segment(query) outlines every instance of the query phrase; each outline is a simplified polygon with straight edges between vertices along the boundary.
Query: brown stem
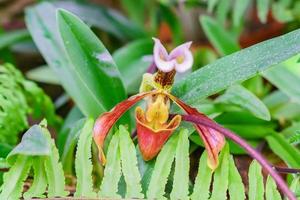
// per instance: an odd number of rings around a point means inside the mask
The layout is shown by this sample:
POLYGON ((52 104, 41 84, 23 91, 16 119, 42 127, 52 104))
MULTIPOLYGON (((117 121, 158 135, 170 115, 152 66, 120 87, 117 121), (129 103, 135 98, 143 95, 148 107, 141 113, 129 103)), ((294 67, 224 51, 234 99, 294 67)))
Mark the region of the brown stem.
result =
POLYGON ((219 132, 239 145, 247 151, 252 158, 256 159, 265 170, 272 176, 274 180, 277 184, 278 188, 285 194, 288 199, 293 200, 297 200, 294 194, 290 190, 287 185, 283 179, 274 169, 263 156, 259 153, 253 148, 243 139, 229 130, 209 120, 208 120, 204 117, 192 115, 182 115, 182 119, 186 121, 192 122, 197 124, 211 128, 219 132))

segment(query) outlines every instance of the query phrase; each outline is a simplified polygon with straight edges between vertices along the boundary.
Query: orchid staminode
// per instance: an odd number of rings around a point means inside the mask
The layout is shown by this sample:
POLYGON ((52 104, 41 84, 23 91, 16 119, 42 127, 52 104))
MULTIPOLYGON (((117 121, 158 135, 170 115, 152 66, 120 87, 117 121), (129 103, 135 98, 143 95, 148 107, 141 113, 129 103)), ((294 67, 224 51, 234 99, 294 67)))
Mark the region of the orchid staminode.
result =
MULTIPOLYGON (((141 107, 137 107, 135 112, 137 135, 139 148, 144 160, 151 160, 157 155, 163 146, 181 122, 181 115, 176 115, 170 119, 169 111, 171 101, 175 103, 189 115, 196 115, 204 117, 208 120, 210 119, 171 94, 170 89, 173 83, 176 72, 182 73, 191 68, 193 63, 193 56, 190 50, 191 42, 184 43, 173 50, 169 54, 158 39, 154 38, 154 62, 158 70, 155 74, 144 74, 139 94, 135 95, 124 101, 116 105, 112 110, 101 115, 95 122, 93 136, 99 150, 99 158, 101 163, 105 164, 106 160, 103 151, 103 147, 104 141, 109 131, 117 120, 131 107, 140 100, 145 99, 147 103, 145 112, 141 107)), ((218 155, 224 145, 225 140, 223 135, 211 128, 205 126, 194 124, 195 128, 198 132, 203 141, 208 153, 208 165, 213 171, 218 165, 218 155)))

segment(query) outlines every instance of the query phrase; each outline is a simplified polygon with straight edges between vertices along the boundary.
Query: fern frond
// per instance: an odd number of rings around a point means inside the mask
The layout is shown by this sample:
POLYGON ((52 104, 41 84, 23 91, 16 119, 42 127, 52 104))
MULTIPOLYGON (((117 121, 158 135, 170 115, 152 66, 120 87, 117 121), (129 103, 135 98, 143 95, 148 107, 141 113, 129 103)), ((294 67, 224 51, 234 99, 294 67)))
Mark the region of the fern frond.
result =
POLYGON ((242 179, 235 165, 235 163, 232 155, 230 155, 229 166, 229 187, 228 185, 229 195, 231 200, 243 200, 246 198, 245 193, 244 185, 243 184, 242 179))
POLYGON ((20 198, 22 194, 24 182, 28 175, 32 164, 32 159, 25 156, 18 156, 15 162, 15 164, 11 167, 9 171, 5 173, 3 178, 4 182, 2 186, 1 187, 0 199, 7 200, 13 200, 20 199, 20 198))
POLYGON ((268 176, 266 184, 265 195, 266 199, 269 200, 280 200, 282 199, 280 194, 277 189, 276 183, 274 181, 271 176, 268 176))
POLYGON ((264 198, 264 190, 263 177, 261 173, 261 167, 258 162, 254 160, 251 164, 249 168, 248 176, 249 178, 249 192, 248 196, 249 200, 263 200, 264 198))
POLYGON ((135 147, 130 137, 129 133, 125 128, 124 126, 120 126, 119 129, 120 152, 121 158, 121 162, 122 170, 126 184, 126 198, 144 198, 142 191, 141 181, 141 177, 137 165, 137 160, 135 147))
POLYGON ((106 166, 104 171, 104 175, 101 186, 100 185, 100 190, 98 195, 101 197, 117 198, 121 198, 121 196, 117 194, 118 190, 118 184, 121 177, 121 162, 119 146, 119 137, 115 134, 114 134, 109 145, 107 155, 107 161, 106 166))
POLYGON ((76 191, 74 195, 76 197, 95 197, 97 196, 95 192, 93 191, 93 187, 92 172, 93 168, 91 160, 92 134, 93 125, 94 121, 93 119, 87 119, 81 131, 77 146, 76 156, 75 161, 75 168, 77 179, 76 191))

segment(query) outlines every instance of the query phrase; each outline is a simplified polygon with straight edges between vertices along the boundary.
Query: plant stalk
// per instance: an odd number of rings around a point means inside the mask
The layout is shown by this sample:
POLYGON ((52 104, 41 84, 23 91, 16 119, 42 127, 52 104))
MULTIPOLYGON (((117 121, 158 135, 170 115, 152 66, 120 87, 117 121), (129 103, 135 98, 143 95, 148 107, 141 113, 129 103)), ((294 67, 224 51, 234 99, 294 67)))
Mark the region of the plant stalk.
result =
POLYGON ((260 164, 272 177, 277 184, 277 186, 282 192, 289 200, 297 200, 295 196, 291 191, 283 179, 268 162, 263 156, 252 147, 243 139, 234 133, 227 129, 210 120, 208 120, 204 117, 193 115, 182 115, 182 119, 197 124, 211 128, 219 132, 236 143, 246 150, 253 159, 257 160, 260 164))

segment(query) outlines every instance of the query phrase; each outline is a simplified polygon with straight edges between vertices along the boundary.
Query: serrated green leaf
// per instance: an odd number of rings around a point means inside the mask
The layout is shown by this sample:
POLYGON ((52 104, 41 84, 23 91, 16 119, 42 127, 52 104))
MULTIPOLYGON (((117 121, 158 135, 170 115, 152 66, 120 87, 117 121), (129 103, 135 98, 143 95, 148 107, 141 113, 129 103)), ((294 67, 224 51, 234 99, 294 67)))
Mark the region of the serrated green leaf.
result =
POLYGON ((210 200, 217 200, 226 199, 227 195, 227 192, 229 181, 228 182, 229 176, 229 147, 227 144, 223 149, 221 153, 219 158, 220 162, 218 168, 215 170, 214 175, 213 188, 210 200))
POLYGON ((100 190, 98 195, 101 197, 114 198, 121 198, 121 196, 117 194, 118 190, 118 184, 121 177, 121 162, 119 144, 119 137, 115 134, 114 134, 109 145, 107 153, 107 162, 105 167, 103 179, 100 188, 100 190))
POLYGON ((65 181, 64 172, 62 166, 62 165, 59 161, 59 154, 57 148, 56 148, 54 140, 52 139, 48 130, 44 128, 43 130, 45 134, 50 145, 51 150, 50 151, 50 156, 47 156, 44 161, 44 166, 45 168, 48 185, 48 197, 54 197, 59 196, 63 197, 68 195, 68 192, 65 191, 65 181))
POLYGON ((91 160, 92 136, 92 131, 94 123, 94 119, 87 119, 81 131, 77 146, 76 156, 75 161, 75 168, 77 180, 76 189, 76 191, 74 195, 76 197, 88 197, 92 198, 97 196, 95 192, 93 191, 93 187, 92 172, 93 168, 91 160))
POLYGON ((210 195, 210 191, 209 191, 211 183, 212 175, 212 170, 208 167, 207 162, 207 153, 205 150, 202 154, 202 155, 199 162, 198 172, 196 177, 192 195, 191 194, 191 199, 194 200, 205 200, 209 199, 210 195))
POLYGON ((129 133, 124 126, 120 126, 118 135, 119 133, 120 148, 121 162, 122 170, 126 184, 126 193, 125 197, 128 198, 144 198, 144 196, 142 193, 141 181, 141 177, 137 165, 137 160, 135 147, 130 137, 129 133))
POLYGON ((249 168, 248 176, 249 178, 249 189, 248 196, 249 200, 263 200, 264 198, 264 190, 263 177, 261 173, 261 167, 255 159, 251 164, 249 168))
POLYGON ((46 156, 50 155, 51 149, 50 151, 50 146, 48 142, 47 136, 43 133, 43 129, 38 125, 33 125, 23 136, 21 142, 11 151, 7 157, 7 159, 8 163, 12 165, 16 159, 16 157, 21 155, 24 156, 46 156))
POLYGON ((238 44, 226 30, 216 21, 212 18, 208 16, 201 16, 200 18, 200 22, 203 29, 210 42, 211 42, 218 52, 219 54, 223 55, 227 55, 235 52, 239 50, 240 50, 240 48, 238 44))
POLYGON ((171 199, 188 199, 189 193, 189 168, 190 164, 189 157, 189 142, 188 135, 189 137, 188 131, 185 129, 180 131, 179 136, 178 143, 176 148, 175 163, 175 169, 173 181, 173 187, 170 196, 171 199))
POLYGON ((224 94, 216 99, 216 102, 220 103, 231 104, 236 105, 247 110, 257 117, 264 120, 270 120, 270 114, 268 109, 261 100, 248 90, 242 86, 240 85, 235 85, 226 90, 225 94, 224 94))
POLYGON ((178 135, 174 134, 168 141, 164 146, 159 154, 156 159, 156 161, 149 185, 147 193, 147 198, 150 199, 158 199, 163 198, 165 187, 167 183, 167 179, 171 171, 171 167, 174 160, 175 153, 178 140, 178 135))
POLYGON ((268 176, 266 184, 265 194, 266 198, 266 200, 280 200, 282 199, 280 194, 278 190, 277 189, 276 183, 274 181, 271 176, 268 176))
POLYGON ((299 150, 289 143, 284 137, 284 136, 277 133, 272 133, 272 134, 266 137, 268 144, 272 151, 288 164, 290 167, 295 168, 299 168, 300 166, 300 159, 299 161, 300 154, 299 150))
POLYGON ((247 9, 251 1, 249 0, 242 0, 244 1, 237 0, 236 2, 235 0, 233 11, 233 22, 234 26, 239 26, 241 22, 243 17, 244 17, 246 12, 247 12, 247 9))
POLYGON ((258 16, 259 18, 262 23, 266 23, 267 21, 267 16, 268 14, 270 1, 268 0, 257 0, 257 6, 258 16))
POLYGON ((28 156, 24 156, 18 155, 15 162, 8 172, 4 173, 3 179, 4 183, 1 187, 0 199, 7 200, 13 200, 20 199, 20 198, 22 194, 24 182, 28 175, 32 164, 32 158, 26 157, 28 156))
POLYGON ((198 102, 204 98, 220 91, 236 83, 241 82, 254 76, 258 73, 295 55, 300 52, 300 29, 281 36, 268 40, 219 59, 215 62, 204 67, 186 76, 182 79, 173 85, 173 93, 187 103, 192 104, 198 102))
POLYGON ((23 194, 24 199, 32 199, 33 197, 44 198, 45 196, 46 195, 42 195, 45 193, 47 185, 47 180, 44 165, 44 159, 46 159, 42 156, 40 157, 36 157, 32 158, 33 164, 33 170, 34 174, 33 178, 33 182, 29 189, 23 194))
POLYGON ((228 188, 229 194, 231 200, 242 200, 246 198, 245 193, 244 185, 242 181, 242 179, 237 168, 236 168, 233 156, 230 155, 229 162, 229 184, 228 188))

